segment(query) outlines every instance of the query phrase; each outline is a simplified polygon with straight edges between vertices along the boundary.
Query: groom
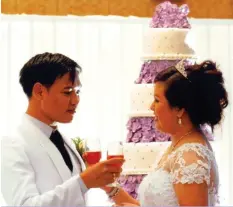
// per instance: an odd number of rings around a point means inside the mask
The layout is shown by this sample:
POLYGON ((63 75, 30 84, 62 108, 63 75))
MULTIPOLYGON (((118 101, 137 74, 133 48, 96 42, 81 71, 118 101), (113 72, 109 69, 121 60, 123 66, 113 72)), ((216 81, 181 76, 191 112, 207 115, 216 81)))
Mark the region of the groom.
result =
POLYGON ((2 138, 1 166, 2 184, 1 188, 2 194, 7 204, 13 206, 85 206, 85 193, 91 188, 95 188, 102 187, 113 182, 119 175, 122 169, 113 164, 118 163, 122 164, 124 160, 119 158, 105 161, 96 164, 86 169, 81 157, 77 152, 71 140, 61 135, 55 123, 68 123, 72 121, 74 115, 79 102, 79 92, 81 84, 79 79, 80 67, 76 62, 61 54, 44 53, 36 55, 27 62, 20 71, 20 83, 24 92, 28 98, 28 108, 22 119, 21 123, 10 136, 2 138))

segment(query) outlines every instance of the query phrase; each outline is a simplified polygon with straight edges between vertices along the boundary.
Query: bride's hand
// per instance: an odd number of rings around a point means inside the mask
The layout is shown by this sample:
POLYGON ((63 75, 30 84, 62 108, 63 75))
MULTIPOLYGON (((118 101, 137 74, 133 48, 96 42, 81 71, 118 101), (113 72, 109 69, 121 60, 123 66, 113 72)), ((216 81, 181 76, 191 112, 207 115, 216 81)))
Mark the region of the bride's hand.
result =
POLYGON ((138 205, 130 203, 122 203, 120 204, 115 204, 112 206, 120 206, 118 207, 123 206, 130 206, 128 207, 132 206, 133 207, 138 206, 138 205))

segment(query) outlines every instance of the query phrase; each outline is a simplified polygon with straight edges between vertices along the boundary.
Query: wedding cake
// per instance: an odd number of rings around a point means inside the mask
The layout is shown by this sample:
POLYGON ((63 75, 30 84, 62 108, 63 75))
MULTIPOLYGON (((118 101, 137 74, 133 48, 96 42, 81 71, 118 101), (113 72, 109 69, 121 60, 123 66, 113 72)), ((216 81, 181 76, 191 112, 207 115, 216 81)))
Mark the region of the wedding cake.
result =
MULTIPOLYGON (((143 62, 139 77, 132 88, 130 96, 130 110, 129 114, 130 118, 127 124, 128 133, 127 136, 127 142, 124 146, 124 155, 126 161, 123 168, 123 176, 120 177, 119 182, 126 191, 132 196, 136 198, 137 196, 137 189, 143 178, 143 177, 154 169, 154 165, 168 145, 170 140, 170 136, 160 132, 155 128, 153 112, 150 110, 150 106, 154 99, 154 79, 159 72, 169 67, 177 64, 182 58, 189 64, 193 64, 196 58, 195 52, 188 43, 189 36, 191 27, 187 18, 189 11, 187 4, 180 7, 169 2, 164 2, 157 6, 149 28, 145 32, 143 36, 142 58, 143 62)), ((206 132, 207 136, 210 137, 209 132, 206 132)))
POLYGON ((190 33, 190 29, 176 28, 149 28, 144 35, 143 40, 143 51, 142 58, 145 60, 168 60, 187 59, 191 59, 196 58, 194 50, 189 46, 187 42, 187 38, 190 33))

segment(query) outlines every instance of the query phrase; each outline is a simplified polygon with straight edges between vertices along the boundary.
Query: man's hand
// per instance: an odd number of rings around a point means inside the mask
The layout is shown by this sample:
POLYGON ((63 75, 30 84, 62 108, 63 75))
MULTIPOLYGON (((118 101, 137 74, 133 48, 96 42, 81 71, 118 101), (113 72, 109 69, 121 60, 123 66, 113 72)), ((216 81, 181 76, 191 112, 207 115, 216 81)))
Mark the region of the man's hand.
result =
POLYGON ((117 177, 119 177, 121 172, 122 172, 122 168, 121 167, 117 167, 116 164, 121 165, 124 163, 124 159, 122 158, 113 158, 108 160, 100 162, 94 165, 88 167, 84 172, 80 174, 80 176, 87 187, 88 188, 99 188, 107 185, 114 182, 117 177))

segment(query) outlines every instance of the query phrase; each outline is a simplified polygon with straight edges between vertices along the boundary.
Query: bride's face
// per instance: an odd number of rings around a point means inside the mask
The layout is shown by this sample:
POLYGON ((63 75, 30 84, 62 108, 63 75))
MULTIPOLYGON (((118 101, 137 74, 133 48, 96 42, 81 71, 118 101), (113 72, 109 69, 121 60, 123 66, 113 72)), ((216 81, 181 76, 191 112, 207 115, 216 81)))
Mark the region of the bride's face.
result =
POLYGON ((167 99, 166 98, 165 93, 166 89, 166 85, 162 82, 158 82, 155 84, 154 91, 154 100, 150 108, 154 113, 155 117, 155 127, 159 130, 166 133, 172 134, 176 131, 177 127, 177 110, 173 109, 169 104, 167 99))

